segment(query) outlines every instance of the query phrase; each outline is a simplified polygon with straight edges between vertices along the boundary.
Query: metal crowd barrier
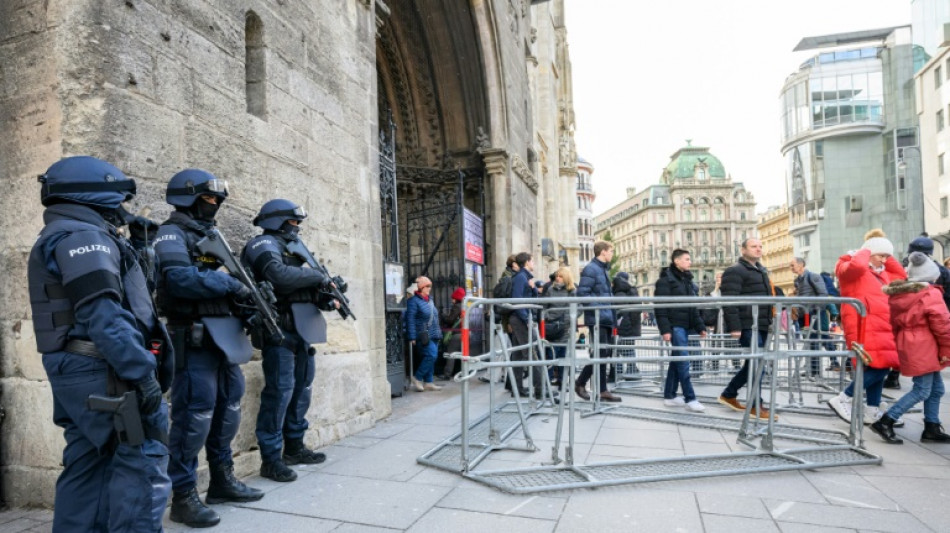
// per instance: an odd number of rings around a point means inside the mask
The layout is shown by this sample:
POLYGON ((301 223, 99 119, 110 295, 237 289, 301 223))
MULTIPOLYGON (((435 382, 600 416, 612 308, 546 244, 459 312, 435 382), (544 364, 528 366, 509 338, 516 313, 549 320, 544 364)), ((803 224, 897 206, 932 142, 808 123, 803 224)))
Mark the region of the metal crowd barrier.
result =
MULTIPOLYGON (((854 306, 862 320, 866 310, 858 300, 841 298, 724 297, 720 298, 625 298, 466 299, 463 303, 462 353, 449 355, 462 360, 462 371, 454 378, 461 383, 461 430, 418 458, 419 463, 451 471, 508 492, 525 493, 651 481, 881 463, 883 459, 866 451, 863 441, 863 387, 855 387, 851 424, 847 433, 779 423, 772 416, 763 421, 750 413, 759 408, 760 393, 776 406, 780 389, 802 393, 799 368, 813 357, 851 357, 851 352, 840 349, 824 352, 794 336, 783 336, 778 321, 774 321, 764 347, 757 348, 759 306, 772 306, 779 317, 784 306, 833 303, 854 306), (605 403, 599 398, 599 365, 621 365, 615 392, 628 392, 659 384, 665 376, 664 366, 674 348, 658 338, 600 338, 600 316, 604 309, 652 311, 659 307, 691 307, 751 306, 754 320, 752 348, 739 348, 731 338, 716 336, 674 349, 687 353, 681 360, 703 365, 704 376, 698 378, 698 386, 718 385, 732 373, 733 360, 750 362, 746 407, 741 419, 605 403), (750 451, 713 455, 691 455, 654 459, 581 464, 574 460, 576 419, 600 414, 629 417, 736 432, 738 442, 748 447, 750 451), (527 420, 536 414, 557 418, 550 464, 514 469, 478 470, 479 464, 497 450, 537 451, 527 420), (490 380, 488 412, 472 417, 470 382, 479 372, 501 368, 512 385, 513 401, 499 403, 494 390, 499 384, 490 380), (570 327, 564 359, 545 360, 543 355, 552 344, 544 338, 544 318, 551 309, 566 310, 570 327), (528 342, 514 347, 492 311, 501 307, 529 310, 528 342), (469 309, 482 306, 490 318, 489 352, 477 355, 468 353, 469 309), (585 310, 596 313, 587 345, 591 351, 589 359, 578 359, 577 319, 585 310), (541 372, 541 392, 535 391, 529 375, 525 380, 532 396, 538 393, 539 400, 522 397, 514 379, 516 367, 541 372), (573 392, 578 370, 583 365, 595 365, 591 381, 591 401, 582 403, 573 392), (559 393, 555 394, 546 369, 557 366, 563 370, 559 393), (513 362, 512 355, 521 349, 529 352, 527 360, 513 362), (780 448, 775 441, 797 443, 794 447, 780 448), (614 357, 601 358, 601 349, 610 351, 614 357), (534 321, 535 311, 542 319, 534 321)), ((855 382, 863 382, 863 366, 859 360, 854 369, 855 382)))

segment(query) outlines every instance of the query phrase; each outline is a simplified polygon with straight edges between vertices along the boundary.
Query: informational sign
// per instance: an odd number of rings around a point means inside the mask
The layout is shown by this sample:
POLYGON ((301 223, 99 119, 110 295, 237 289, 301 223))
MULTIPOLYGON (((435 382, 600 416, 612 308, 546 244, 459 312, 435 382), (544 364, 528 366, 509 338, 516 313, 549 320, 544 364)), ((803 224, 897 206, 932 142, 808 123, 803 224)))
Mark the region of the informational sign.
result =
POLYGON ((400 310, 404 307, 405 290, 406 286, 405 279, 404 265, 400 263, 387 262, 384 264, 385 286, 385 299, 387 311, 400 310))
POLYGON ((482 217, 471 211, 463 208, 463 230, 465 259, 480 265, 484 265, 484 229, 482 217))

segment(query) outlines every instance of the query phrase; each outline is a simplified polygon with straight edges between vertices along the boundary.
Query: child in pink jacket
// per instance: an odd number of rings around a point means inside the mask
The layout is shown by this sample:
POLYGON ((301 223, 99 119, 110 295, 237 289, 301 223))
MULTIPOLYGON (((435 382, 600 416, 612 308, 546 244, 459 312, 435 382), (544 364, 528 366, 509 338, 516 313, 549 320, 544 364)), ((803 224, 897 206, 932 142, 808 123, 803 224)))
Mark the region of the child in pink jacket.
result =
POLYGON ((910 255, 907 270, 908 280, 896 280, 881 289, 889 296, 890 315, 900 361, 901 374, 913 378, 913 388, 896 402, 871 428, 887 442, 893 444, 902 444, 902 440, 895 435, 893 428, 894 421, 917 403, 923 402, 925 428, 921 436, 921 441, 950 442, 950 436, 944 432, 939 419, 939 404, 945 390, 940 371, 950 364, 950 314, 944 302, 941 288, 932 285, 940 275, 936 262, 920 252, 914 252, 910 255))

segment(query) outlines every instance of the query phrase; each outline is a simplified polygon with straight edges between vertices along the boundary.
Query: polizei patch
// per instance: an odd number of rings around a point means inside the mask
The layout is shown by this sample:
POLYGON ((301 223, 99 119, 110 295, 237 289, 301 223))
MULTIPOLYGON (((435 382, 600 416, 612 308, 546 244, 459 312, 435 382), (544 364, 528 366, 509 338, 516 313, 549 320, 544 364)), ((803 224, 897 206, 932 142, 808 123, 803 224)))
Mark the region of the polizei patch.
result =
POLYGON ((98 252, 103 252, 107 254, 111 254, 111 250, 107 245, 95 244, 88 245, 82 246, 69 250, 69 256, 72 257, 76 255, 83 255, 87 253, 98 252))

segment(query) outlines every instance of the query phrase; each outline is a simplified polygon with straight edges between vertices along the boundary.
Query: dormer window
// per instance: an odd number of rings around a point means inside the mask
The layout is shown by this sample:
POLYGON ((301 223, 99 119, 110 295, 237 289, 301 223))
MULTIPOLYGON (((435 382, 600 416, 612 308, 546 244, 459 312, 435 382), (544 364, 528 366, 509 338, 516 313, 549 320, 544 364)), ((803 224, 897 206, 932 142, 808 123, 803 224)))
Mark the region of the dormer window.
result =
POLYGON ((697 179, 703 182, 706 178, 706 172, 704 168, 701 168, 697 169, 697 179))

